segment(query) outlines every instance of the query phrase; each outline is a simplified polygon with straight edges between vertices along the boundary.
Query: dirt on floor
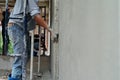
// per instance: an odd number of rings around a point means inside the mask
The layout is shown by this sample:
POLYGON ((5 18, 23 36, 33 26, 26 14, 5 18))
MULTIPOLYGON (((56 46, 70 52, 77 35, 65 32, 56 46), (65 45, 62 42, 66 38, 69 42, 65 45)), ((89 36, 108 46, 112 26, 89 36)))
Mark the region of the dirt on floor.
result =
POLYGON ((11 70, 6 70, 0 69, 0 80, 7 80, 8 75, 10 74, 11 70))

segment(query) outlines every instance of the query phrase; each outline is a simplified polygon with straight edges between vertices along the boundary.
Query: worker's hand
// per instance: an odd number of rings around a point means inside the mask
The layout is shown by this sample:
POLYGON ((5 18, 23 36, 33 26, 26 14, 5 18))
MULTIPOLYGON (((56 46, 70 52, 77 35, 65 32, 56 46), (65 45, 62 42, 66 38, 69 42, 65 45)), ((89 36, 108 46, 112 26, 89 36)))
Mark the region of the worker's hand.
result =
POLYGON ((52 36, 53 31, 52 28, 49 27, 48 30, 52 36))
POLYGON ((54 40, 56 36, 56 35, 53 30, 52 28, 48 28, 49 33, 50 31, 51 40, 54 41, 54 40))

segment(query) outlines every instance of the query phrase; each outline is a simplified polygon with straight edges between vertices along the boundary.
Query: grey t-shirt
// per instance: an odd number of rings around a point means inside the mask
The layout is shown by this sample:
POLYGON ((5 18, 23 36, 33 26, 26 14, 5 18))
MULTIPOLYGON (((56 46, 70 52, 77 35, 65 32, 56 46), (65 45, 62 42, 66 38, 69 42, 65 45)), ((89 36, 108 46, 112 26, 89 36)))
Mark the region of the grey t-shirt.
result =
MULTIPOLYGON (((24 0, 16 0, 16 2, 15 5, 10 15, 10 18, 23 18, 23 12, 24 12, 24 0)), ((38 0, 28 0, 28 3, 27 3, 27 11, 25 12, 30 13, 31 16, 33 17, 31 19, 34 17, 34 15, 39 14, 40 12, 39 6, 37 5, 38 0)), ((9 22, 16 23, 22 27, 23 27, 22 23, 23 24, 23 19, 9 19, 9 22)), ((34 20, 30 20, 31 22, 27 22, 31 24, 28 24, 28 27, 33 27, 33 24, 35 25, 35 23, 34 20), (33 24, 32 24, 33 23, 33 24), (32 24, 32 25, 31 25, 32 24)))

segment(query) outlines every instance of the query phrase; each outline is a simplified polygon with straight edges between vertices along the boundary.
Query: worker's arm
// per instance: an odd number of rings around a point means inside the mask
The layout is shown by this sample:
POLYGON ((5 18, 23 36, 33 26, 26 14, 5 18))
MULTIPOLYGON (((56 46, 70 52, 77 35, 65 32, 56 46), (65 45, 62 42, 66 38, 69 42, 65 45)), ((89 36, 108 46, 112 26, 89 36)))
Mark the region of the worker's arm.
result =
POLYGON ((47 24, 41 16, 40 14, 36 14, 34 17, 34 18, 38 25, 43 27, 49 31, 50 33, 51 31, 51 30, 48 26, 47 24))

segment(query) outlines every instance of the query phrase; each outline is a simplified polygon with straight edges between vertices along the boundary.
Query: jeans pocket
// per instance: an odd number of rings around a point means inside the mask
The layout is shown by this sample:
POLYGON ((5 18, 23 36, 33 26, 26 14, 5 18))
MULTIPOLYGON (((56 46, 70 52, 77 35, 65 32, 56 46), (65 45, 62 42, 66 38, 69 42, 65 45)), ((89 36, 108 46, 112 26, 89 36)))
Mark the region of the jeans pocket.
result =
POLYGON ((13 38, 12 33, 13 35, 12 28, 13 27, 9 27, 8 30, 9 39, 12 40, 13 38))
POLYGON ((8 28, 8 34, 10 39, 13 43, 17 43, 19 40, 19 42, 23 40, 24 34, 23 30, 17 25, 15 25, 13 26, 8 28))
POLYGON ((20 30, 17 30, 16 26, 12 26, 8 28, 8 34, 11 41, 14 42, 17 38, 18 36, 16 35, 20 33, 18 31, 20 30))

